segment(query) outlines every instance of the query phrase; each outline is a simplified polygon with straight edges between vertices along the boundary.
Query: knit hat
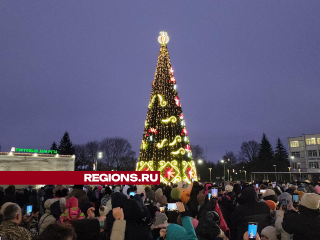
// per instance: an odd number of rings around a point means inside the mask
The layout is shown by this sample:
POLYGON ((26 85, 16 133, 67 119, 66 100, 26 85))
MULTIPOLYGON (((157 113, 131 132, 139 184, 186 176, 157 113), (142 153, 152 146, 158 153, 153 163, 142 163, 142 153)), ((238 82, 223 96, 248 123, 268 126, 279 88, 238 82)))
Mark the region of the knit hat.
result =
POLYGON ((12 204, 15 204, 12 202, 7 202, 5 203, 1 206, 0 213, 2 216, 6 207, 12 204))
POLYGON ((60 199, 53 198, 51 199, 47 199, 44 203, 44 208, 46 209, 46 213, 50 214, 50 208, 53 203, 59 200, 60 199))
POLYGON ((273 195, 275 195, 275 194, 274 190, 270 189, 266 189, 265 193, 262 195, 262 198, 273 195))
POLYGON ((314 188, 317 193, 320 194, 320 186, 318 185, 317 184, 314 188))
POLYGON ((265 227, 263 230, 262 228, 261 235, 267 236, 266 237, 270 240, 277 240, 277 231, 275 227, 271 226, 269 226, 265 227))
POLYGON ((277 207, 275 202, 271 200, 267 200, 266 203, 270 209, 271 210, 276 210, 276 206, 277 207))
POLYGON ((147 198, 154 201, 155 197, 155 193, 148 185, 145 189, 146 194, 146 198, 147 198))
MULTIPOLYGON (((163 192, 161 188, 158 188, 155 192, 155 194, 157 198, 163 196, 163 192)), ((320 187, 319 186, 319 188, 320 188, 320 187)))
POLYGON ((183 240, 188 239, 188 234, 186 230, 181 226, 177 224, 169 224, 167 228, 167 231, 166 240, 183 240))
POLYGON ((228 184, 228 185, 225 186, 225 191, 230 192, 234 191, 233 190, 233 186, 232 186, 228 184))
POLYGON ((285 193, 280 194, 278 200, 280 202, 284 199, 286 199, 288 205, 289 202, 292 202, 292 195, 287 192, 283 192, 285 193))
POLYGON ((100 216, 106 216, 108 212, 108 208, 105 206, 101 205, 99 209, 99 212, 100 216))
POLYGON ((319 209, 319 206, 320 196, 316 194, 312 193, 307 193, 303 195, 301 199, 301 205, 307 208, 315 210, 319 209))
POLYGON ((66 208, 69 208, 78 207, 78 199, 74 197, 71 197, 67 199, 66 202, 66 208))
POLYGON ((194 228, 195 230, 197 228, 199 221, 197 219, 191 218, 191 221, 194 228))
POLYGON ((181 196, 181 193, 179 189, 177 188, 173 188, 170 195, 172 199, 176 200, 180 200, 181 196))
POLYGON ((156 215, 155 219, 155 223, 153 223, 157 226, 162 224, 166 224, 168 219, 166 215, 163 213, 158 213, 160 214, 156 215))

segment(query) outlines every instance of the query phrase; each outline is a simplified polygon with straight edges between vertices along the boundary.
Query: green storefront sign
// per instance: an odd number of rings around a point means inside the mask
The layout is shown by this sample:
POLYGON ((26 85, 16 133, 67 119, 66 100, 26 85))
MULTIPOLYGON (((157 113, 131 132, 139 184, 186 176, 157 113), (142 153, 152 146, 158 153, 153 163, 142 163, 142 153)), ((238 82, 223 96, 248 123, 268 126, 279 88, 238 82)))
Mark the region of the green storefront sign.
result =
POLYGON ((58 153, 57 150, 48 150, 36 149, 32 149, 18 148, 12 147, 11 150, 12 152, 21 153, 30 153, 47 154, 56 154, 58 153))

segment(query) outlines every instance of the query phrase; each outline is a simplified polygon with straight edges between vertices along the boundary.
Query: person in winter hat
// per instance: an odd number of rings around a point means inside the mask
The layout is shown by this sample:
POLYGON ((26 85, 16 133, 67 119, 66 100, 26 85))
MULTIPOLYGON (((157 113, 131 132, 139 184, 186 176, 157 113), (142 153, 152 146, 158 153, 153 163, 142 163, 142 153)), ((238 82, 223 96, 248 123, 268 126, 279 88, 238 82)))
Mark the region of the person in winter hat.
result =
POLYGON ((320 213, 319 206, 320 196, 316 194, 312 193, 306 193, 301 197, 301 202, 299 208, 299 213, 289 215, 284 218, 282 223, 282 227, 285 232, 289 234, 293 234, 293 240, 299 240, 314 239, 312 240, 320 239, 320 228, 316 226, 320 226, 320 213))
POLYGON ((263 229, 262 230, 260 235, 260 239, 263 240, 277 240, 277 231, 275 227, 271 226, 268 226, 263 229))
POLYGON ((51 224, 54 224, 56 222, 56 218, 51 214, 50 208, 53 203, 60 200, 54 198, 53 199, 49 199, 44 202, 45 214, 40 218, 39 223, 39 234, 41 234, 44 230, 47 227, 51 224))
POLYGON ((199 240, 209 240, 214 239, 218 237, 223 238, 224 236, 224 232, 220 229, 219 224, 220 226, 220 218, 219 214, 215 211, 208 211, 205 216, 199 220, 199 223, 196 229, 196 232, 199 240))
POLYGON ((84 219, 85 217, 84 212, 83 214, 78 206, 78 199, 74 197, 70 197, 72 198, 68 198, 66 202, 66 210, 60 216, 59 222, 62 223, 64 223, 71 226, 74 221, 80 219, 84 219))
POLYGON ((148 198, 153 201, 155 200, 155 192, 148 186, 146 186, 145 189, 146 198, 148 198))
POLYGON ((73 222, 72 226, 75 230, 75 232, 77 236, 77 240, 95 240, 99 239, 100 233, 100 227, 99 223, 97 219, 82 219, 73 222))
POLYGON ((320 194, 320 186, 318 185, 317 184, 314 188, 317 193, 320 194))
POLYGON ((153 239, 156 239, 160 237, 160 231, 162 228, 166 228, 168 225, 168 220, 167 216, 163 213, 159 213, 159 211, 157 215, 156 213, 154 224, 151 225, 151 230, 153 237, 153 239))
POLYGON ((195 233, 195 231, 192 225, 191 218, 187 216, 186 217, 185 210, 183 203, 179 202, 177 202, 177 207, 179 212, 180 212, 182 219, 182 226, 181 226, 177 224, 169 224, 166 229, 161 229, 160 234, 159 240, 196 240, 198 239, 195 233))
POLYGON ((277 205, 276 204, 275 202, 271 200, 267 200, 265 203, 267 204, 271 211, 272 210, 276 210, 277 205))
POLYGON ((262 197, 264 201, 271 200, 276 203, 277 203, 278 199, 278 198, 274 190, 272 189, 267 189, 265 193, 262 196, 262 197))
POLYGON ((89 201, 89 199, 86 193, 83 189, 84 185, 74 185, 74 187, 73 189, 66 198, 66 200, 72 197, 74 197, 78 199, 78 206, 79 208, 82 204, 90 202, 89 201))
POLYGON ((112 198, 111 197, 112 191, 111 190, 108 186, 105 188, 104 195, 101 200, 101 205, 106 206, 108 201, 112 198))
POLYGON ((161 207, 165 206, 167 203, 167 198, 165 197, 161 188, 158 188, 155 192, 155 202, 159 203, 161 207))
POLYGON ((171 197, 171 199, 173 202, 178 201, 179 201, 181 197, 181 193, 179 189, 177 188, 173 188, 170 195, 171 197))

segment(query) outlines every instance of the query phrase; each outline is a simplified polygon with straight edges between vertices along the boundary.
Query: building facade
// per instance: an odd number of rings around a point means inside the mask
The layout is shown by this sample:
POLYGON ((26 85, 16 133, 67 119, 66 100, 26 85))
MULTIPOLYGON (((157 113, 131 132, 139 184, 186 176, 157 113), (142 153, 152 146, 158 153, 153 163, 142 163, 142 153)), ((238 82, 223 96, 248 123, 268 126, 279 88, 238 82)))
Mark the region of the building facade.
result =
POLYGON ((311 175, 315 175, 320 174, 320 134, 305 134, 301 136, 297 137, 288 137, 288 147, 290 159, 291 172, 300 172, 305 173, 309 176, 304 176, 310 178, 311 178, 311 175))
POLYGON ((0 152, 0 171, 74 171, 75 167, 75 156, 52 154, 23 153, 5 152, 0 152))

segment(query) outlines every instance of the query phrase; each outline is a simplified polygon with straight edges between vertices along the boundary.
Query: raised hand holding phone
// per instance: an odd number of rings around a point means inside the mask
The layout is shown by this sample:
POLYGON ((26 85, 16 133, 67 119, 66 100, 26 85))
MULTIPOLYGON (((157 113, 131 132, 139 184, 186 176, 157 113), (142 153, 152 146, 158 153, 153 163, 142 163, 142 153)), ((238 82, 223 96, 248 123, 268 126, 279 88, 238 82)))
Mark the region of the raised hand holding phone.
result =
POLYGON ((185 208, 183 203, 181 202, 176 202, 177 208, 179 212, 185 212, 185 208))

